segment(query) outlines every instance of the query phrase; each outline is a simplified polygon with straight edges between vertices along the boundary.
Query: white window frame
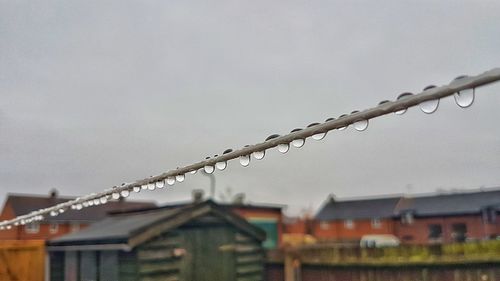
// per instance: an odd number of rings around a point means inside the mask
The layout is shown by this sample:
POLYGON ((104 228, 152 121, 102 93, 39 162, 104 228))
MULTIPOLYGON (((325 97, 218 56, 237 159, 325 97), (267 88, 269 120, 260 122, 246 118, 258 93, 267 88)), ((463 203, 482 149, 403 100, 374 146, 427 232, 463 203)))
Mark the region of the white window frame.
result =
POLYGON ((25 232, 29 234, 34 234, 39 233, 40 229, 40 224, 37 222, 33 222, 25 225, 25 232))
POLYGON ((381 220, 380 218, 373 218, 371 221, 371 225, 373 229, 380 229, 382 225, 381 220))
POLYGON ((49 233, 54 234, 58 232, 59 228, 59 224, 57 223, 51 223, 49 226, 49 233))
POLYGON ((347 229, 353 229, 355 228, 355 224, 354 220, 350 219, 346 219, 345 221, 344 219, 344 227, 347 229))

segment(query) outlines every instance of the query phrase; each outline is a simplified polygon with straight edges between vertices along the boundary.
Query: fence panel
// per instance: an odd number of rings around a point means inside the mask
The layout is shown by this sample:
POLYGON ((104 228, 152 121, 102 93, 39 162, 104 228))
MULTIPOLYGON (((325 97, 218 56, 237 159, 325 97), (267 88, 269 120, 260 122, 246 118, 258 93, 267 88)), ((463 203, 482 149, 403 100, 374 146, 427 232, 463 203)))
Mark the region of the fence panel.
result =
POLYGON ((5 281, 44 281, 45 273, 45 244, 43 240, 9 240, 5 241, 0 241, 0 280, 5 281))

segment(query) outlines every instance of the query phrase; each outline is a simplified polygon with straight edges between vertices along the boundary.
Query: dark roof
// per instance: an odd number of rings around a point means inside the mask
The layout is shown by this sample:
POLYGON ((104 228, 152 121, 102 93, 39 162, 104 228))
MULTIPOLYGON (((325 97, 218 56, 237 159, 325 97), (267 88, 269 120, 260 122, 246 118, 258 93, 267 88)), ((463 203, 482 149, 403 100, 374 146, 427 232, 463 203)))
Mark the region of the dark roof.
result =
POLYGON ((131 242, 134 237, 140 235, 148 229, 155 227, 162 227, 161 232, 166 232, 199 217, 209 214, 212 214, 221 218, 236 226, 236 227, 260 240, 264 240, 265 234, 262 230, 257 227, 252 225, 239 216, 231 212, 228 212, 223 208, 212 201, 207 201, 199 203, 188 205, 181 207, 167 209, 163 208, 159 208, 145 211, 117 214, 110 215, 104 219, 89 226, 81 231, 50 240, 49 244, 53 246, 68 245, 78 245, 94 243, 96 244, 117 243, 127 243, 133 247, 136 243, 131 242), (190 212, 189 216, 183 215, 190 212))
POLYGON ((442 194, 418 195, 411 197, 392 196, 375 198, 369 198, 349 200, 336 200, 332 197, 325 203, 316 216, 317 220, 331 220, 354 219, 399 217, 403 211, 411 211, 417 216, 441 216, 460 215, 477 214, 486 208, 492 208, 496 210, 500 210, 500 188, 491 188, 489 189, 442 194))
POLYGON ((145 212, 140 212, 125 214, 121 214, 111 215, 98 222, 97 222, 86 228, 80 231, 67 235, 51 240, 51 243, 73 242, 80 241, 116 240, 121 240, 126 241, 133 231, 149 225, 163 218, 177 214, 181 208, 174 208, 176 209, 160 210, 159 209, 145 212))
MULTIPOLYGON (((221 207, 232 209, 238 208, 241 209, 251 209, 272 210, 281 211, 285 206, 285 205, 265 203, 246 203, 242 204, 232 203, 217 203, 216 204, 221 207)), ((111 212, 113 214, 142 211, 146 211, 158 209, 169 209, 183 207, 192 205, 195 203, 192 201, 180 201, 182 202, 169 203, 162 205, 158 207, 154 206, 155 207, 150 207, 128 211, 121 211, 119 210, 111 212)))
POLYGON ((401 197, 376 198, 370 199, 346 200, 339 201, 334 199, 331 197, 317 214, 315 219, 328 221, 329 220, 357 219, 380 218, 387 218, 392 217, 395 215, 394 211, 401 197))
POLYGON ((497 190, 488 190, 476 192, 468 192, 444 194, 422 196, 418 196, 409 198, 405 198, 406 203, 404 204, 404 208, 413 211, 415 215, 420 216, 454 215, 467 214, 476 214, 489 207, 496 209, 500 206, 500 190, 496 189, 497 190))
MULTIPOLYGON (((47 216, 46 221, 85 221, 92 222, 97 221, 103 218, 111 211, 122 211, 146 208, 151 208, 156 207, 156 204, 152 202, 138 201, 110 201, 107 203, 102 205, 94 206, 87 208, 83 211, 69 210, 55 217, 47 216)), ((9 195, 5 203, 11 205, 15 216, 23 215, 33 211, 45 208, 74 199, 70 197, 59 197, 24 195, 9 195)))

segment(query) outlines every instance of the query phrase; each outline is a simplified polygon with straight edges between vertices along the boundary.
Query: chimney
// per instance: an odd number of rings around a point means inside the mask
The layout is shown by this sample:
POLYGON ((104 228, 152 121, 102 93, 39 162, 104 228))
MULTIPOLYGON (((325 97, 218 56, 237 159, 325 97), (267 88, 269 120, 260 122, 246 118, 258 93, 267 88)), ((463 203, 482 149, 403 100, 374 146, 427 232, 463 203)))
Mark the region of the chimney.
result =
POLYGON ((245 200, 245 193, 239 193, 235 195, 233 199, 233 204, 238 205, 243 205, 245 200))
POLYGON ((204 195, 204 191, 200 189, 194 189, 192 192, 192 198, 194 203, 198 203, 203 201, 204 195))
POLYGON ((52 199, 54 199, 58 197, 58 193, 57 189, 54 188, 50 190, 49 193, 49 197, 52 199))

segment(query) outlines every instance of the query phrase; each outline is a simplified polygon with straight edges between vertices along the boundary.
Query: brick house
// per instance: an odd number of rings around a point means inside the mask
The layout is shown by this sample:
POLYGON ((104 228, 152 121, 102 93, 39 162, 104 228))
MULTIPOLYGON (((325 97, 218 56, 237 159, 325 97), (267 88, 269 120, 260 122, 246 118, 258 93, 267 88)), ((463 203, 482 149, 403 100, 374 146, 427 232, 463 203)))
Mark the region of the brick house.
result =
POLYGON ((344 200, 337 200, 331 196, 325 203, 315 217, 315 225, 313 235, 322 240, 339 241, 358 241, 363 235, 374 234, 391 234, 396 236, 405 244, 424 244, 462 242, 470 240, 493 239, 500 236, 500 189, 488 189, 478 191, 442 194, 420 195, 410 197, 392 196, 377 198, 367 198, 344 200))
POLYGON ((395 221, 394 228, 397 235, 403 242, 419 244, 426 243, 441 243, 462 242, 466 240, 483 239, 495 238, 500 235, 500 220, 497 215, 500 209, 500 190, 491 189, 486 191, 444 194, 411 197, 407 198, 402 198, 397 210, 398 216, 395 221))
MULTIPOLYGON (((128 201, 123 200, 119 201, 110 201, 105 204, 87 208, 83 211, 69 210, 62 214, 55 217, 47 216, 42 222, 16 226, 9 230, 4 230, 0 231, 0 240, 28 240, 39 239, 46 240, 66 234, 77 231, 88 226, 89 224, 102 219, 111 211, 121 211, 155 207, 156 203, 148 202, 128 201)), ((52 191, 48 196, 43 196, 20 194, 8 194, 0 214, 0 221, 11 219, 39 209, 46 208, 76 198, 66 197, 59 197, 56 191, 52 191)))
POLYGON ((366 234, 392 234, 394 231, 394 212, 400 200, 400 197, 375 198, 365 199, 337 200, 335 197, 331 196, 329 198, 315 217, 315 222, 313 228, 313 233, 318 239, 323 240, 356 241, 366 234))

